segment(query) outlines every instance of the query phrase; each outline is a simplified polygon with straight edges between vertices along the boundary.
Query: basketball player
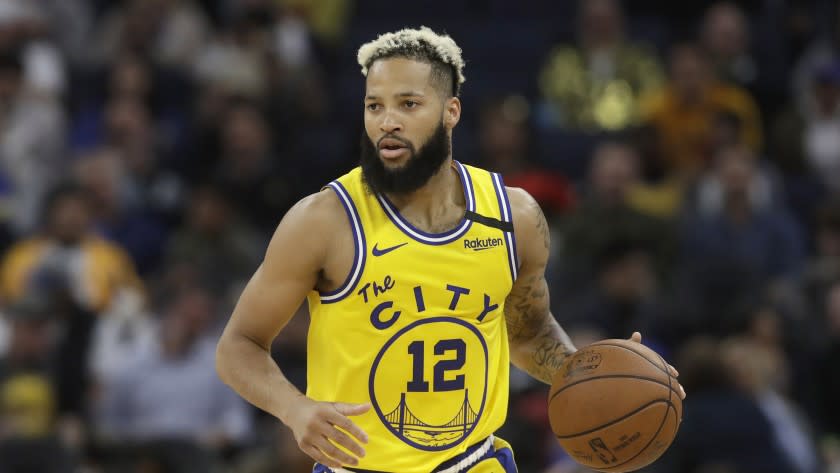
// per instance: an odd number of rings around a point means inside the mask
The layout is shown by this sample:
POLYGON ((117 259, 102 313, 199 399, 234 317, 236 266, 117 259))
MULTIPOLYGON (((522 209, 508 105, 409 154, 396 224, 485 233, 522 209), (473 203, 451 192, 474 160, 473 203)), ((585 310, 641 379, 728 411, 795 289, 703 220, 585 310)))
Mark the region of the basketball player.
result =
POLYGON ((555 372, 575 347, 551 315, 544 271, 549 252, 549 230, 539 206, 524 190, 505 187, 500 175, 454 161, 451 147, 452 133, 460 118, 459 89, 465 80, 460 49, 451 38, 423 28, 386 34, 361 47, 357 56, 366 80, 361 165, 295 205, 280 222, 262 263, 244 290, 218 346, 217 365, 221 378, 255 406, 271 413, 292 429, 300 448, 316 461, 314 472, 368 471, 409 473, 448 472, 516 472, 509 445, 492 434, 506 421, 509 362, 549 385, 555 372), (289 383, 270 356, 270 345, 306 296, 312 317, 308 338, 308 379, 306 396, 289 383))

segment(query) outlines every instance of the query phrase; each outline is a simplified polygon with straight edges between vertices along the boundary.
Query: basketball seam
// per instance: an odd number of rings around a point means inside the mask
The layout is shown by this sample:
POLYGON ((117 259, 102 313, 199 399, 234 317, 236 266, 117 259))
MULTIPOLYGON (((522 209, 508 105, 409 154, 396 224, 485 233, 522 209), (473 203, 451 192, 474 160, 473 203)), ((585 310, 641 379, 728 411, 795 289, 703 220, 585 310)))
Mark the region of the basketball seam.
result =
POLYGON ((607 469, 612 470, 616 468, 626 464, 632 461, 644 452, 651 444, 661 431, 665 421, 667 419, 669 410, 674 407, 670 400, 669 401, 665 401, 668 405, 660 425, 656 431, 651 437, 649 441, 634 455, 630 458, 621 463, 607 467, 607 469))
MULTIPOLYGON (((670 391, 674 391, 670 383, 666 384, 654 378, 635 375, 600 375, 602 376, 589 377, 569 384, 564 386, 553 393, 551 395, 549 399, 549 404, 558 394, 571 387, 588 381, 599 379, 636 379, 653 382, 664 387, 668 387, 670 391)), ((671 395, 669 391, 669 401, 671 400, 671 395)))
MULTIPOLYGON (((670 406, 674 406, 670 400, 662 399, 657 399, 641 406, 638 408, 628 413, 623 416, 588 430, 581 432, 577 432, 571 435, 554 435, 557 439, 561 440, 578 437, 592 433, 626 419, 657 403, 664 403, 670 406)), ((661 425, 664 424, 664 417, 659 429, 656 434, 661 430, 661 425)))
MULTIPOLYGON (((647 361, 651 364, 656 368, 666 374, 670 379, 671 375, 667 369, 659 366, 655 363, 649 359, 642 353, 638 351, 623 345, 606 342, 598 342, 589 346, 609 346, 618 347, 632 352, 638 355, 647 361)), ((661 361, 662 359, 658 353, 654 352, 661 361)))
MULTIPOLYGON (((668 374, 669 392, 669 402, 672 398, 672 394, 671 392, 676 390, 672 387, 672 377, 669 372, 668 374)), ((663 364, 664 368, 667 364, 663 358, 657 352, 657 355, 660 360, 663 364)), ((676 415, 676 411, 675 409, 675 413, 676 415)), ((667 418, 667 414, 666 412, 666 416, 667 418)))
POLYGON ((674 429, 674 432, 672 436, 672 441, 676 436, 678 432, 681 421, 681 419, 675 407, 676 406, 672 406, 668 409, 673 409, 675 415, 676 421, 674 429))
MULTIPOLYGON (((610 472, 614 468, 619 467, 636 458, 648 448, 652 442, 658 435, 661 431, 661 428, 664 427, 664 423, 668 416, 668 412, 672 410, 677 418, 677 412, 674 405, 669 405, 668 409, 663 419, 662 423, 654 436, 652 437, 650 442, 632 458, 620 464, 605 468, 605 471, 609 470, 610 472)), ((665 448, 666 450, 672 444, 675 437, 677 433, 679 425, 679 421, 677 421, 675 427, 674 432, 671 437, 671 441, 667 444, 665 448)), ((644 465, 643 468, 648 465, 644 465)))

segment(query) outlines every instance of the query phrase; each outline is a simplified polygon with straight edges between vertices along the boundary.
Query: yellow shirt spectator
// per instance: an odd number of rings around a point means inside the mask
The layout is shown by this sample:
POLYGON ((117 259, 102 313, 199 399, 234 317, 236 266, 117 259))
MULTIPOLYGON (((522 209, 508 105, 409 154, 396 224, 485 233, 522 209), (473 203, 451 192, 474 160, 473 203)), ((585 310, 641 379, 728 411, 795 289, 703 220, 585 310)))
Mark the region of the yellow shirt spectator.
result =
POLYGON ((581 130, 620 130, 639 122, 639 101, 646 95, 660 88, 664 82, 664 72, 656 53, 639 44, 629 41, 624 34, 624 16, 619 3, 614 0, 588 0, 579 2, 580 8, 577 20, 578 35, 576 45, 556 47, 550 54, 539 76, 540 91, 556 126, 581 130))
POLYGON ((681 45, 674 49, 671 59, 671 80, 664 90, 648 98, 642 105, 646 122, 656 130, 661 163, 669 173, 690 177, 703 169, 715 150, 716 142, 722 139, 719 135, 724 133, 719 127, 723 116, 730 116, 737 122, 733 128, 734 136, 724 140, 735 140, 729 145, 742 144, 757 152, 761 149, 762 139, 761 122, 758 108, 751 96, 740 88, 716 81, 707 58, 694 45, 681 45))
POLYGON ((664 74, 656 57, 644 49, 631 45, 621 45, 612 50, 586 56, 584 52, 572 47, 558 47, 553 51, 540 75, 540 88, 543 97, 554 110, 558 124, 564 127, 585 130, 619 130, 639 122, 639 102, 647 94, 659 89, 664 81, 664 74))
POLYGON ((88 308, 98 311, 106 309, 118 289, 129 288, 142 292, 142 283, 128 254, 115 244, 95 236, 88 236, 74 246, 64 247, 49 239, 41 237, 34 238, 17 243, 9 250, 0 268, 0 290, 5 301, 12 302, 21 298, 41 271, 51 271, 51 276, 59 275, 67 278, 65 282, 78 302, 88 308))

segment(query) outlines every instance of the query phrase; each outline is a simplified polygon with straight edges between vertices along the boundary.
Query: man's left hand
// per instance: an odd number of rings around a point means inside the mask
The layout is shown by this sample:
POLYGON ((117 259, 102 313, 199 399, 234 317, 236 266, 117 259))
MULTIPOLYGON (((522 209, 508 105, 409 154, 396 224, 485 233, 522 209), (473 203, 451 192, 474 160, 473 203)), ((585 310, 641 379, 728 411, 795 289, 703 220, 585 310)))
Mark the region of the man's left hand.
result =
MULTIPOLYGON (((638 332, 634 332, 630 337, 629 341, 637 343, 642 344, 642 335, 638 332)), ((679 376, 679 372, 671 365, 666 363, 669 371, 670 375, 676 378, 679 376)), ((680 395, 681 399, 685 399, 686 395, 684 388, 678 383, 678 388, 680 395)))

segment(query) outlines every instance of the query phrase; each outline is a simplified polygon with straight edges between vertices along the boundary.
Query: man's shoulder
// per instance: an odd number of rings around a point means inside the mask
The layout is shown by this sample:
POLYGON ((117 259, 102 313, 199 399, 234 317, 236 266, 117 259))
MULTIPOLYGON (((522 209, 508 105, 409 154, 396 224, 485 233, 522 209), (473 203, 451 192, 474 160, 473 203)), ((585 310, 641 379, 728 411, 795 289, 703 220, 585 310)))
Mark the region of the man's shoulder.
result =
POLYGON ((341 200, 331 188, 323 188, 322 190, 304 197, 291 207, 279 223, 272 240, 282 242, 282 245, 294 245, 301 249, 306 248, 317 253, 325 252, 335 237, 347 227, 347 217, 341 200))
POLYGON ((506 186, 506 192, 508 196, 514 220, 515 221, 518 216, 525 214, 531 215, 536 208, 539 208, 539 205, 532 195, 522 188, 506 186))
POLYGON ((300 200, 291 208, 287 214, 287 218, 292 217, 293 221, 300 224, 323 225, 328 225, 337 220, 340 222, 344 214, 343 206, 337 194, 332 189, 325 187, 319 191, 305 197, 300 200))
POLYGON ((506 187, 506 190, 510 204, 515 233, 522 237, 530 237, 534 228, 541 228, 545 223, 545 216, 539 204, 534 197, 529 194, 526 190, 516 187, 506 187))
POLYGON ((544 213, 535 198, 522 188, 512 187, 506 187, 506 191, 510 204, 516 240, 525 243, 517 246, 517 251, 520 261, 528 261, 532 264, 540 265, 544 267, 550 245, 550 233, 544 213))

